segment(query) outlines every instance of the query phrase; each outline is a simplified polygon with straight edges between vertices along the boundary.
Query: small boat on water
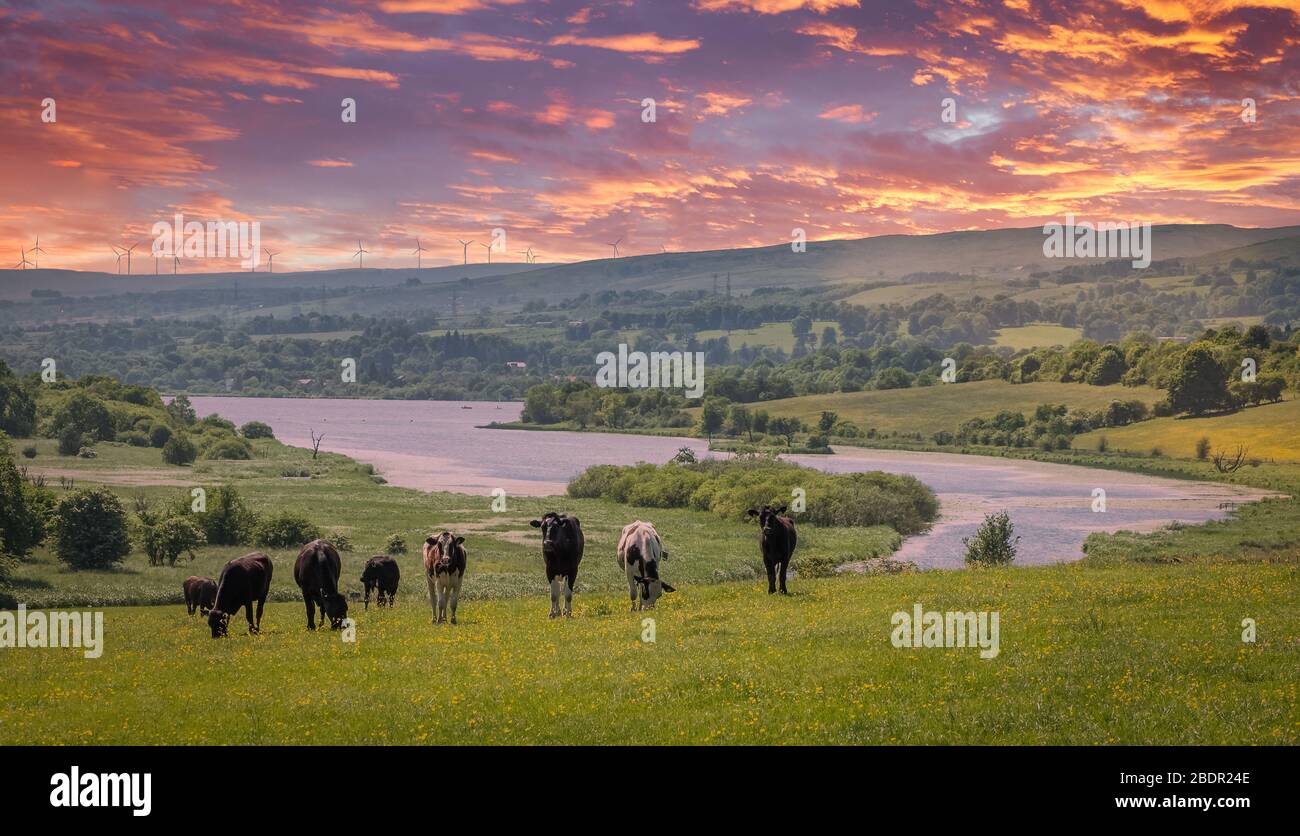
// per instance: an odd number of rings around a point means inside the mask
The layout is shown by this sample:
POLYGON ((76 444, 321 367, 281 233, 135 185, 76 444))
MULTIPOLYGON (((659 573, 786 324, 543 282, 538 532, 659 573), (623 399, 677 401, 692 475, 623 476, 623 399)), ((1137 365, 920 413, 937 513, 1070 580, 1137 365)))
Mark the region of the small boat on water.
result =
POLYGON ((469 410, 473 408, 473 407, 466 405, 462 405, 461 409, 465 410, 469 410))

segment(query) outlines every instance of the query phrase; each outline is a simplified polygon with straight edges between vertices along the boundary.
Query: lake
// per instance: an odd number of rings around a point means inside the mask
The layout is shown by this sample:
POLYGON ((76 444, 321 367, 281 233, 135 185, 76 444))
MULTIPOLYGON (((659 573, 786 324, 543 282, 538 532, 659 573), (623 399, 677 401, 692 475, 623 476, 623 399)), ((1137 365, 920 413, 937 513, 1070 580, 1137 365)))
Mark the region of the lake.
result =
MULTIPOLYGON (((239 425, 254 419, 270 424, 281 442, 309 448, 312 430, 325 437, 320 448, 373 464, 390 484, 423 490, 488 495, 497 487, 510 494, 540 496, 563 494, 567 481, 592 464, 664 463, 685 445, 706 456, 702 439, 596 433, 486 429, 483 424, 518 420, 521 403, 217 397, 191 397, 198 415, 217 413, 239 425)), ((791 461, 832 472, 879 470, 913 475, 936 491, 942 505, 940 519, 929 533, 909 538, 897 556, 926 568, 960 568, 964 551, 961 539, 972 535, 985 514, 1008 509, 1021 539, 1017 563, 1038 564, 1080 559, 1082 542, 1090 532, 1123 530, 1150 531, 1173 522, 1197 523, 1226 516, 1225 503, 1250 501, 1268 494, 1251 489, 1039 462, 955 454, 873 450, 840 447, 833 456, 790 456, 791 461), (1106 511, 1094 512, 1093 491, 1105 490, 1106 511)))

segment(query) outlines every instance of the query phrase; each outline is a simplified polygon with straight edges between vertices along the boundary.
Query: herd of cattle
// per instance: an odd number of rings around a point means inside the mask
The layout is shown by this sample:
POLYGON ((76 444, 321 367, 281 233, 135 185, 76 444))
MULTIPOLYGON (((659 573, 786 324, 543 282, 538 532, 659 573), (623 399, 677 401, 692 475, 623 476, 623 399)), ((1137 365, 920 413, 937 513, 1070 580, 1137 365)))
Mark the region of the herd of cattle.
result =
MULTIPOLYGON (((269 556, 256 552, 227 561, 217 581, 203 577, 188 577, 182 584, 188 613, 206 615, 213 639, 227 636, 230 618, 244 608, 251 634, 259 633, 263 608, 270 591, 273 567, 269 556)), ((339 590, 341 562, 336 546, 319 538, 303 546, 294 564, 294 579, 302 591, 309 630, 316 629, 316 609, 323 627, 327 619, 332 629, 340 629, 347 615, 348 600, 339 590)), ((572 597, 585 542, 578 517, 550 512, 529 524, 542 534, 542 553, 551 598, 550 617, 572 616, 572 597)), ((617 547, 617 562, 626 575, 632 610, 653 608, 659 596, 676 590, 659 577, 659 565, 669 557, 653 524, 637 520, 623 528, 617 547)), ((457 623, 457 607, 468 560, 463 538, 446 531, 428 537, 423 544, 423 567, 434 623, 457 623)), ((767 575, 769 594, 776 592, 778 577, 780 593, 786 594, 787 572, 797 539, 794 521, 780 508, 748 509, 746 519, 758 518, 760 548, 767 575)), ((375 555, 366 562, 361 576, 366 610, 375 591, 379 607, 394 604, 401 574, 397 560, 387 555, 375 555)))

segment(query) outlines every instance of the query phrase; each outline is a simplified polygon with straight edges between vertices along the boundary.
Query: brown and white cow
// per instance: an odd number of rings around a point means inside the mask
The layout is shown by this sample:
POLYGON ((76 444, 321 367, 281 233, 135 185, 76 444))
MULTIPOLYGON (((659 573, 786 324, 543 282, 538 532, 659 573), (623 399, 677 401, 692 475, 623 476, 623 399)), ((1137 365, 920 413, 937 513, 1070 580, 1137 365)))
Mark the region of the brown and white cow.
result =
POLYGON ((434 613, 433 624, 447 621, 447 611, 450 604, 450 624, 456 624, 457 605, 467 564, 467 553, 463 546, 464 538, 455 536, 446 530, 437 535, 428 537, 423 545, 423 559, 430 602, 434 613))
POLYGON ((617 548, 617 558, 620 568, 624 569, 628 582, 632 612, 641 609, 652 609, 662 593, 676 591, 660 578, 658 571, 660 562, 667 559, 668 555, 663 549, 661 541, 652 523, 637 520, 623 528, 617 548))

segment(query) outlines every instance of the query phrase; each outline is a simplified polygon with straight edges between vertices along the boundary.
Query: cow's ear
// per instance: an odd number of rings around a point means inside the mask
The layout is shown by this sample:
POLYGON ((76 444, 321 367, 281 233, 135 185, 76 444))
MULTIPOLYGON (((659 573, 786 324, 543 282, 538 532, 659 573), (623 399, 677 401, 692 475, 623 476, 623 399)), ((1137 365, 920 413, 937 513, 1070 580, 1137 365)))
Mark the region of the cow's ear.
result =
POLYGON ((760 513, 755 509, 751 508, 746 511, 745 516, 746 520, 747 519, 758 515, 760 513))
POLYGON ((465 539, 462 535, 461 537, 456 537, 454 541, 456 545, 460 545, 464 543, 465 539))
POLYGON ((665 582, 661 581, 661 587, 664 593, 671 593, 676 591, 674 587, 665 582))
POLYGON ((542 524, 541 521, 535 519, 531 520, 529 524, 533 527, 540 528, 542 524))
POLYGON ((580 523, 579 519, 575 516, 569 516, 568 518, 572 523, 574 527, 579 527, 580 523))
POLYGON ((781 506, 773 510, 775 513, 780 514, 785 513, 787 506, 781 506))

